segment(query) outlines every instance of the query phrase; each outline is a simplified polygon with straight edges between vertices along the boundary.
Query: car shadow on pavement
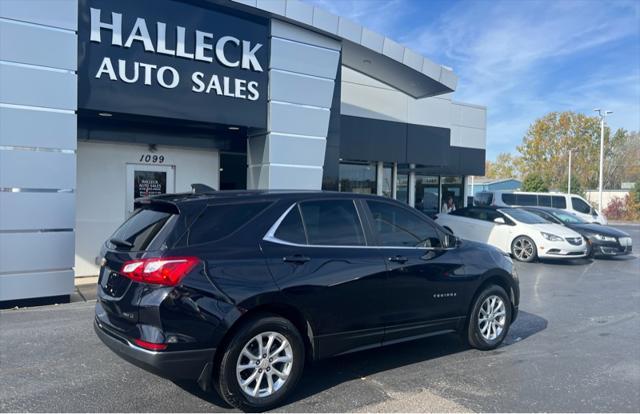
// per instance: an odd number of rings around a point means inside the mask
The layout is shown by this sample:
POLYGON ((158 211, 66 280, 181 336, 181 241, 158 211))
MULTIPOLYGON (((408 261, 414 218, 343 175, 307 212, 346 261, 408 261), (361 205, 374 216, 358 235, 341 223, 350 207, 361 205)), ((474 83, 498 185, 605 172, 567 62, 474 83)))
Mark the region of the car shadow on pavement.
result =
MULTIPOLYGON (((457 334, 447 334, 423 339, 345 355, 327 359, 312 364, 308 364, 294 394, 287 400, 286 404, 294 403, 334 387, 343 383, 373 375, 377 373, 431 360, 463 352, 483 352, 473 350, 466 345, 457 334)), ((541 317, 521 310, 516 321, 512 326, 502 345, 498 349, 489 352, 498 353, 505 352, 505 348, 522 341, 547 328, 547 320, 541 317)), ((204 392, 195 383, 175 383, 186 391, 221 408, 231 408, 214 392, 204 392)))

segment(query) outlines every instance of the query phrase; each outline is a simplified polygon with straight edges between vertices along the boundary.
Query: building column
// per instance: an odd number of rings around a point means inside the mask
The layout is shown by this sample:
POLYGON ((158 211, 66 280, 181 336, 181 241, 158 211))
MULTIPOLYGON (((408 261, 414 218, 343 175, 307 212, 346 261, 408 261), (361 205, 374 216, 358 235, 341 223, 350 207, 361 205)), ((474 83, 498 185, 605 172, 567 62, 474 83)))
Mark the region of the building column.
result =
POLYGON ((326 145, 334 87, 340 59, 340 42, 311 31, 274 19, 271 26, 271 54, 269 72, 268 124, 266 133, 249 137, 247 148, 248 159, 247 188, 252 189, 321 189, 326 145))
POLYGON ((408 180, 408 200, 409 206, 414 207, 415 207, 415 186, 416 182, 415 169, 415 164, 410 164, 410 170, 408 180))
POLYGON ((0 10, 0 301, 72 294, 74 287, 74 247, 77 127, 77 22, 78 0, 29 2, 20 0, 3 0, 0 10))
POLYGON ((380 196, 383 195, 383 188, 384 172, 383 167, 384 169, 384 164, 381 160, 376 163, 376 194, 380 196))

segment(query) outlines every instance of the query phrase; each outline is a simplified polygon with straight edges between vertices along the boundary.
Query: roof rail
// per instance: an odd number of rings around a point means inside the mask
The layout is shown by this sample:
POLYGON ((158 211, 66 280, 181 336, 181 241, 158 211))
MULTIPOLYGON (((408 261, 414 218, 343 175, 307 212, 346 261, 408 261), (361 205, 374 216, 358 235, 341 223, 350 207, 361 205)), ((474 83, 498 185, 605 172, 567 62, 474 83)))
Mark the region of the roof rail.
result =
POLYGON ((192 192, 195 194, 202 194, 213 193, 217 191, 217 190, 207 185, 199 183, 193 183, 191 184, 192 192))

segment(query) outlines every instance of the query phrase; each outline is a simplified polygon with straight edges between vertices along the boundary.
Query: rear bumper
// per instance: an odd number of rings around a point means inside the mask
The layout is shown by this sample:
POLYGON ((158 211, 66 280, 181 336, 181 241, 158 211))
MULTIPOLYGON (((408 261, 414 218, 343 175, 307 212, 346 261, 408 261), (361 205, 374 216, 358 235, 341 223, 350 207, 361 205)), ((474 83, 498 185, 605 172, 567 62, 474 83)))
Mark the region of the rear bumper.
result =
POLYGON ((94 329, 97 335, 105 345, 122 358, 137 366, 160 376, 171 379, 196 380, 200 378, 208 364, 212 363, 215 352, 215 348, 181 351, 168 351, 154 352, 138 347, 125 338, 113 331, 96 319, 94 323, 94 329))

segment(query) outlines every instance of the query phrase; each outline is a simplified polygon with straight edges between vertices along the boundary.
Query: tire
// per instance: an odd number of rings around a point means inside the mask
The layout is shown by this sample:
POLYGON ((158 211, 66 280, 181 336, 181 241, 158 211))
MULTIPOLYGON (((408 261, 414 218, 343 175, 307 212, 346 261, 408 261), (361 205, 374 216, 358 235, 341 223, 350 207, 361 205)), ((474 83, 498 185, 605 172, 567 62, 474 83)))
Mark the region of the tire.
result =
POLYGON ((292 323, 286 319, 272 315, 265 315, 247 321, 240 326, 227 345, 221 358, 214 384, 221 397, 229 404, 244 411, 264 411, 275 407, 281 404, 294 388, 302 374, 305 361, 305 352, 304 345, 301 335, 292 323), (264 348, 273 337, 269 350, 273 353, 273 360, 279 359, 284 362, 268 362, 267 350, 262 351, 267 358, 257 355, 260 337, 264 348), (276 354, 277 349, 284 345, 283 338, 290 345, 276 354), (244 388, 240 383, 242 379, 246 381, 255 374, 254 379, 248 382, 244 388), (254 358, 252 360, 242 351, 246 349, 254 358), (236 374, 236 368, 241 365, 246 367, 236 374), (257 394, 251 395, 247 391, 258 390, 257 394), (278 374, 288 374, 285 379, 278 374), (272 383, 269 390, 269 375, 272 383), (288 366, 287 359, 291 359, 288 366), (282 383, 278 384, 281 379, 282 383))
POLYGON ((512 310, 511 303, 507 294, 502 287, 495 285, 490 285, 482 291, 476 297, 467 320, 466 327, 464 334, 467 342, 471 347, 481 350, 489 350, 494 349, 502 343, 509 330, 512 318, 512 310), (495 307, 491 308, 491 303, 497 297, 502 303, 501 308, 496 299, 495 307), (480 318, 488 316, 489 321, 485 322, 481 322, 480 318), (494 321, 494 325, 495 331, 491 328, 491 321, 494 321), (494 308, 494 311, 488 314, 485 312, 494 308), (502 317, 498 316, 493 319, 490 315, 501 315, 502 317))
POLYGON ((514 258, 519 261, 529 263, 535 261, 537 257, 537 247, 534 241, 530 238, 526 236, 518 236, 512 241, 511 248, 511 253, 514 258))

